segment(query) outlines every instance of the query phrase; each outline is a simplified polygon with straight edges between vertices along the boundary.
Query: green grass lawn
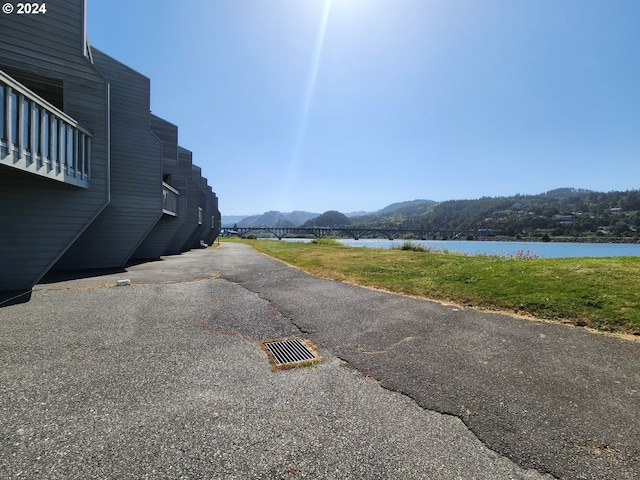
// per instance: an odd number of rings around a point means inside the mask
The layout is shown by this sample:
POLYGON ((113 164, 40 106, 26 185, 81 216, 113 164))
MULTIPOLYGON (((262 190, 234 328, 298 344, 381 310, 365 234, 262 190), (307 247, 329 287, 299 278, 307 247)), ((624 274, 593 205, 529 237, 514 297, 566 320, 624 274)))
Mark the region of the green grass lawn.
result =
POLYGON ((262 240, 242 240, 257 250, 301 269, 313 275, 425 298, 480 308, 512 312, 589 327, 606 332, 640 335, 640 258, 633 257, 538 259, 509 258, 496 256, 472 256, 450 253, 346 247, 331 241, 323 241, 319 243, 285 242, 262 240))

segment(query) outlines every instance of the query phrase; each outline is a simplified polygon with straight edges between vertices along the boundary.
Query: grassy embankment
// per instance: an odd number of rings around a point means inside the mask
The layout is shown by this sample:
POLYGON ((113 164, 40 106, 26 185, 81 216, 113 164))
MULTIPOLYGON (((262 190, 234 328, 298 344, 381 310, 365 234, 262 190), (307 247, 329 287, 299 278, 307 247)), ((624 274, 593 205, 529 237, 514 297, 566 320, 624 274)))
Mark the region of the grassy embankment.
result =
POLYGON ((505 311, 589 327, 605 332, 640 335, 640 257, 533 259, 526 257, 472 256, 450 253, 345 247, 332 241, 313 243, 248 240, 244 241, 259 251, 295 266, 313 275, 425 298, 486 309, 505 311))

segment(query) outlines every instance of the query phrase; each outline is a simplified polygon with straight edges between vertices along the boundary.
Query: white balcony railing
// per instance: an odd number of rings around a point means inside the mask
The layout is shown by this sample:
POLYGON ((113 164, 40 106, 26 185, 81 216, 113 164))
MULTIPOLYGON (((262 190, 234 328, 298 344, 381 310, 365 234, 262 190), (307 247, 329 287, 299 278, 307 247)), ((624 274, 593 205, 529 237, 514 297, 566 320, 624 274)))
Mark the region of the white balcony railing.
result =
POLYGON ((169 215, 173 216, 177 216, 178 206, 178 200, 179 192, 163 181, 162 185, 163 187, 163 213, 169 215))
POLYGON ((89 186, 90 177, 91 133, 84 129, 72 118, 0 70, 0 164, 6 165, 59 181, 85 188, 89 186))

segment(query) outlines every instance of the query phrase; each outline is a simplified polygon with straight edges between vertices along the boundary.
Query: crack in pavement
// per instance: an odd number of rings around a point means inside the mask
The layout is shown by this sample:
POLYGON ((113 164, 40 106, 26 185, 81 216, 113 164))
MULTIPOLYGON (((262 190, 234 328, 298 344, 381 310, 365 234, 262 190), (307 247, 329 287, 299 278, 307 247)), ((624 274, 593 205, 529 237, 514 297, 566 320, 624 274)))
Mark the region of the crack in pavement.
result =
POLYGON ((592 479, 605 478, 632 478, 640 472, 640 428, 627 399, 638 399, 634 392, 640 389, 640 377, 632 367, 640 361, 639 344, 546 322, 535 322, 497 313, 452 309, 435 303, 313 277, 283 263, 258 254, 244 245, 224 245, 222 264, 232 258, 234 268, 221 270, 223 277, 242 285, 269 302, 298 329, 353 367, 378 379, 385 389, 407 393, 424 409, 456 416, 487 447, 526 468, 548 472, 558 478, 592 479))
MULTIPOLYGON (((467 424, 466 420, 474 413, 463 405, 460 409, 460 414, 455 414, 446 411, 426 407, 422 405, 407 391, 386 386, 383 381, 368 373, 360 369, 347 359, 340 356, 332 352, 330 348, 325 345, 317 345, 339 361, 346 367, 359 374, 363 377, 376 382, 382 388, 389 393, 398 394, 408 399, 423 411, 457 419, 461 421, 470 435, 472 436, 488 450, 503 458, 513 461, 518 464, 515 460, 494 449, 486 442, 476 434, 476 432, 467 424)), ((294 319, 283 314, 273 301, 258 291, 252 289, 247 286, 237 282, 230 282, 252 293, 265 302, 268 306, 285 320, 289 322, 303 334, 312 334, 315 332, 306 332, 298 325, 294 319)), ((399 341, 392 344, 383 350, 371 351, 367 351, 359 345, 355 345, 355 349, 359 352, 366 355, 377 355, 389 352, 405 344, 421 340, 421 337, 410 336, 404 338, 399 341)), ((553 479, 560 479, 549 470, 520 465, 523 469, 536 472, 543 476, 549 477, 553 479)), ((259 343, 255 339, 239 334, 234 334, 255 343, 259 343)), ((215 329, 208 327, 215 331, 215 329)))

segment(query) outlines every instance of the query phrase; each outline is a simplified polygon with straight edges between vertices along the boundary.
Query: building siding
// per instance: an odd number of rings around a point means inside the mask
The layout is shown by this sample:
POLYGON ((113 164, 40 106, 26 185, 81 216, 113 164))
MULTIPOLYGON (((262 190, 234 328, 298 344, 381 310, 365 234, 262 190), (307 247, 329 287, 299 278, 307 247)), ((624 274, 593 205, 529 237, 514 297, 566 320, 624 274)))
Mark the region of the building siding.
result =
POLYGON ((3 162, 0 166, 0 293, 30 289, 53 267, 60 269, 74 269, 124 267, 128 260, 153 259, 168 253, 177 253, 199 245, 199 241, 219 232, 220 215, 216 197, 202 175, 201 169, 193 165, 191 152, 178 148, 178 127, 150 113, 149 96, 150 80, 95 48, 86 57, 85 0, 52 0, 47 2, 47 15, 0 15, 0 70, 74 119, 91 137, 90 179, 73 185, 68 177, 50 178, 31 168, 26 155, 13 153, 2 145, 3 162), (163 180, 178 192, 176 216, 163 212, 163 180), (202 225, 198 225, 198 207, 203 209, 202 225))
POLYGON ((0 291, 29 289, 43 276, 108 203, 109 160, 108 143, 108 82, 84 55, 84 1, 53 0, 47 3, 48 11, 46 15, 0 15, 0 69, 23 71, 45 77, 61 79, 64 88, 63 110, 93 134, 92 144, 90 188, 83 189, 17 170, 10 167, 0 165, 0 291))
POLYGON ((186 173, 178 161, 178 127, 152 114, 150 118, 150 124, 151 130, 161 142, 163 163, 163 176, 168 176, 167 183, 179 192, 177 216, 163 215, 130 258, 134 259, 155 259, 165 254, 173 238, 185 223, 187 211, 187 190, 186 173))
POLYGON ((214 220, 214 223, 210 231, 205 236, 205 242, 211 245, 220 234, 221 230, 221 214, 218 208, 218 199, 216 195, 212 190, 211 186, 207 186, 207 190, 209 191, 212 204, 212 216, 214 220))
POLYGON ((185 221, 182 226, 176 233, 165 252, 168 255, 178 254, 190 248, 187 242, 191 236, 198 227, 198 221, 199 191, 196 182, 200 179, 194 179, 193 175, 192 152, 180 146, 178 148, 178 162, 185 174, 186 182, 186 199, 186 210, 185 221))
POLYGON ((190 237, 185 245, 188 249, 195 248, 199 248, 200 244, 200 240, 204 242, 204 234, 211 225, 211 204, 207 197, 206 187, 205 189, 206 181, 202 176, 201 168, 193 164, 192 169, 192 178, 197 188, 198 205, 202 210, 202 224, 198 225, 190 237))
POLYGON ((98 50, 94 48, 92 52, 95 65, 110 82, 110 120, 111 124, 110 203, 57 263, 54 269, 69 269, 123 267, 131 257, 160 217, 162 210, 162 142, 150 131, 150 80, 98 50))

